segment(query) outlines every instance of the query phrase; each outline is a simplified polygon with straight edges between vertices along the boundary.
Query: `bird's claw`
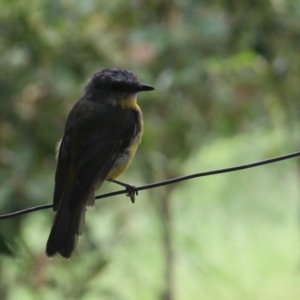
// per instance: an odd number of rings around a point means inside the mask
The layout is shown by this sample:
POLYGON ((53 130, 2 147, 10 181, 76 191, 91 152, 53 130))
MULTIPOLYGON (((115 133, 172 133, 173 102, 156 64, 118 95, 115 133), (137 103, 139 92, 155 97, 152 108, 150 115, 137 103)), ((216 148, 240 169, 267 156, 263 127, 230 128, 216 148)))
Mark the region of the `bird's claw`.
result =
POLYGON ((122 186, 125 187, 126 191, 126 196, 128 196, 131 200, 132 203, 135 203, 135 196, 139 195, 138 194, 138 191, 135 185, 131 185, 131 184, 124 183, 115 179, 110 179, 109 181, 113 182, 122 186))
POLYGON ((130 199, 132 203, 135 203, 135 196, 139 195, 138 194, 138 189, 137 191, 136 186, 128 184, 125 186, 126 190, 126 197, 127 195, 130 199))

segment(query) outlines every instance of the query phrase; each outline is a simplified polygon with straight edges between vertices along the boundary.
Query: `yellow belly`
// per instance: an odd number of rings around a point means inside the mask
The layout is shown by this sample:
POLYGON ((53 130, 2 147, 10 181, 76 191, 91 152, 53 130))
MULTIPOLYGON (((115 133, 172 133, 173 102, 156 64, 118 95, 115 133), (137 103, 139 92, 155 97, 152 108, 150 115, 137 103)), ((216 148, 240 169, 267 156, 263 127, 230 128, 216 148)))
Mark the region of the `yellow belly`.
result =
POLYGON ((140 142, 141 141, 139 141, 132 143, 129 150, 129 154, 125 156, 125 155, 120 156, 116 161, 112 168, 108 174, 106 178, 107 180, 110 179, 114 179, 124 172, 132 160, 135 154, 137 149, 140 142))
POLYGON ((142 113, 139 107, 135 102, 134 108, 137 112, 138 110, 140 126, 140 131, 132 142, 128 150, 128 154, 124 155, 120 155, 117 159, 112 168, 109 172, 106 178, 106 180, 118 178, 117 177, 124 172, 132 160, 141 141, 142 136, 143 132, 143 124, 142 113))

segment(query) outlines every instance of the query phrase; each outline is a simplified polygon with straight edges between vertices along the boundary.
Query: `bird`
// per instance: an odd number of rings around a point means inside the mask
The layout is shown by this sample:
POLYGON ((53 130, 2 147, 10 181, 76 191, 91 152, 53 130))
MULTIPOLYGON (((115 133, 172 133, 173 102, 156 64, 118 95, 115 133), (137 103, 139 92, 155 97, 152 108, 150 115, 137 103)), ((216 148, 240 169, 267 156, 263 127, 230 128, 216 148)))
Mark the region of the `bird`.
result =
POLYGON ((79 236, 82 235, 85 219, 86 208, 95 206, 95 191, 106 181, 113 181, 125 186, 133 202, 135 189, 130 189, 131 186, 116 180, 119 175, 124 172, 132 160, 141 141, 143 130, 143 118, 141 110, 137 103, 137 93, 154 90, 152 86, 142 83, 133 72, 120 68, 108 68, 97 72, 90 79, 84 89, 81 98, 73 107, 68 115, 64 130, 63 136, 57 146, 57 164, 55 176, 55 183, 53 201, 53 209, 56 213, 54 219, 46 246, 46 254, 50 259, 59 254, 63 257, 69 259, 75 250, 79 236))

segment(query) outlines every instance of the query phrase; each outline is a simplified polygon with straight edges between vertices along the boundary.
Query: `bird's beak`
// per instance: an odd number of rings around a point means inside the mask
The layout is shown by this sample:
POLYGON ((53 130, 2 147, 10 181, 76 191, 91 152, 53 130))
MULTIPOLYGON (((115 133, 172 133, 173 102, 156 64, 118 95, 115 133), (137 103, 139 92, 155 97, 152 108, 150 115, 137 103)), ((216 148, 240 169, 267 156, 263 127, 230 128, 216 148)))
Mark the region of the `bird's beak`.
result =
POLYGON ((155 89, 151 86, 146 84, 141 83, 139 89, 139 91, 150 91, 155 89))

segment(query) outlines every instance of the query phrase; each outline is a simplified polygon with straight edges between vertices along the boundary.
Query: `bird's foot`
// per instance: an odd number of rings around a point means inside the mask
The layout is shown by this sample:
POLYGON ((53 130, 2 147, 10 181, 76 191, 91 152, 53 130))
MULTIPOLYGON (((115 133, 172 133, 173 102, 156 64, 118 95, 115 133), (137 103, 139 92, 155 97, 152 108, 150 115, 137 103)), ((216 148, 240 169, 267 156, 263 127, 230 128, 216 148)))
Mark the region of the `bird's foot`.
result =
POLYGON ((139 195, 138 194, 138 190, 137 190, 135 185, 128 184, 114 179, 111 179, 110 181, 120 185, 124 187, 125 187, 126 191, 126 197, 127 195, 130 199, 132 203, 135 203, 135 196, 139 195))
POLYGON ((130 199, 132 203, 135 203, 135 196, 138 196, 138 190, 137 190, 135 185, 128 184, 125 186, 126 190, 126 197, 127 195, 130 199))

